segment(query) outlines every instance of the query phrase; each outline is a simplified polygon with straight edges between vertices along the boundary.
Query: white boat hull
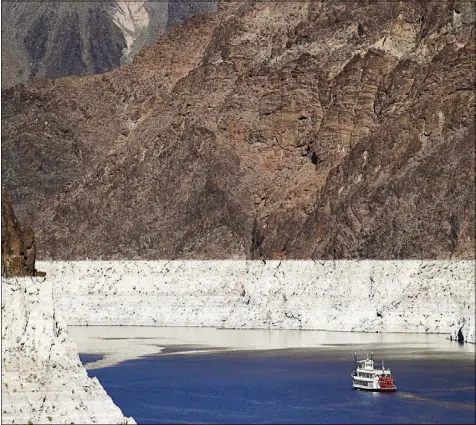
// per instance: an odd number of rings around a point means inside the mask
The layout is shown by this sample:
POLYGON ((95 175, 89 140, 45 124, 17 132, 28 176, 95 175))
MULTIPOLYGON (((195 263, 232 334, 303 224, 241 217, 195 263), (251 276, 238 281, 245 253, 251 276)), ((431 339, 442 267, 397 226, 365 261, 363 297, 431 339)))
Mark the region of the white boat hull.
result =
POLYGON ((374 391, 389 392, 396 391, 397 387, 394 385, 390 386, 388 385, 384 387, 380 385, 378 380, 361 381, 359 380, 356 382, 355 378, 351 386, 355 389, 369 391, 374 391))
POLYGON ((375 388, 365 387, 358 385, 352 385, 353 388, 359 390, 369 391, 384 392, 392 392, 397 390, 397 388, 396 386, 392 388, 375 388))

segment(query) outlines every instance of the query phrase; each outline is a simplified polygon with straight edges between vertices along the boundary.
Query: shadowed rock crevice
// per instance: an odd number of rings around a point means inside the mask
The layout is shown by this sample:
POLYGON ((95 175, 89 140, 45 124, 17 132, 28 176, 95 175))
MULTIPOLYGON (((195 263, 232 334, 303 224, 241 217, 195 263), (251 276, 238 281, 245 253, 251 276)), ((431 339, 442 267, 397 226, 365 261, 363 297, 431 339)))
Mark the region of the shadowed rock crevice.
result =
POLYGON ((251 242, 250 252, 252 260, 259 259, 263 259, 263 247, 264 237, 261 229, 255 217, 253 226, 251 242))

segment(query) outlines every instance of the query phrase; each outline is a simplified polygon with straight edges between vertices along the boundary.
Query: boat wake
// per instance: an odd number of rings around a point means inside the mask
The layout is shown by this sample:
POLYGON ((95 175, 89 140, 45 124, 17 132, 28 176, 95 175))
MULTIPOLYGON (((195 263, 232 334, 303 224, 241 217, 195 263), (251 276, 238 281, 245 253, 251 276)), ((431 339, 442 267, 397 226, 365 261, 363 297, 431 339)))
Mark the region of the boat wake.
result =
POLYGON ((474 409, 474 403, 456 402, 449 401, 437 400, 412 393, 399 391, 396 396, 406 399, 410 399, 421 402, 443 406, 455 408, 474 409))

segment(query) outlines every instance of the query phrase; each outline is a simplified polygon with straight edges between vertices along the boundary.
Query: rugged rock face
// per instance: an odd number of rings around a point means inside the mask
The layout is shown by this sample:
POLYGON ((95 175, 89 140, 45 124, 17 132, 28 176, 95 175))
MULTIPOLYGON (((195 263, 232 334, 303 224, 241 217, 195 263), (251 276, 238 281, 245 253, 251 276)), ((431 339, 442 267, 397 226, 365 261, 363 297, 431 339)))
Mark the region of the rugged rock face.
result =
POLYGON ((77 345, 69 339, 65 323, 58 313, 53 298, 51 281, 41 281, 35 278, 21 278, 15 277, 2 280, 2 423, 81 424, 93 423, 112 424, 136 424, 132 418, 125 418, 119 408, 115 405, 96 378, 90 379, 79 358, 77 345))
POLYGON ((2 89, 34 77, 55 77, 103 73, 119 67, 123 63, 127 63, 142 46, 152 44, 169 28, 196 14, 214 10, 217 4, 213 1, 207 2, 195 1, 190 3, 179 0, 157 2, 153 1, 126 1, 111 0, 98 2, 56 2, 48 1, 36 2, 10 1, 2 3, 2 89))
POLYGON ((219 328, 286 329, 303 329, 366 332, 401 332, 446 334, 456 340, 459 334, 463 341, 475 343, 475 270, 473 261, 374 261, 259 261, 116 261, 40 262, 53 283, 55 300, 69 325, 143 326, 199 326, 219 328))
POLYGON ((1 262, 2 270, 1 275, 5 277, 18 276, 34 276, 38 273, 43 274, 35 270, 36 248, 34 233, 32 228, 27 226, 22 226, 17 219, 14 213, 11 201, 2 186, 2 228, 1 245, 2 257, 1 262))
POLYGON ((131 65, 101 76, 31 82, 3 92, 3 182, 17 201, 17 212, 40 230, 37 235, 43 258, 57 259, 106 258, 152 259, 163 258, 289 258, 474 259, 474 215, 475 5, 467 2, 390 2, 383 8, 379 2, 313 2, 222 3, 217 13, 196 18, 177 26, 153 47, 142 49, 131 65))

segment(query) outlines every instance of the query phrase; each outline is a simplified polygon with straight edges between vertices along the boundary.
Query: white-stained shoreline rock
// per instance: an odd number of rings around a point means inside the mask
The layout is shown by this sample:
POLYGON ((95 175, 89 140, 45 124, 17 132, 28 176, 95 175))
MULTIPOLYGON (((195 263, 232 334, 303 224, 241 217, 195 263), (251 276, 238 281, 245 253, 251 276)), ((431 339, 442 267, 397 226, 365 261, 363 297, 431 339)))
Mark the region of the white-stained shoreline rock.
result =
POLYGON ((441 333, 456 339, 459 332, 467 342, 475 343, 475 261, 422 261, 418 260, 398 261, 248 261, 234 260, 178 261, 114 261, 38 262, 38 268, 47 272, 48 281, 53 284, 56 302, 67 323, 71 325, 194 326, 227 328, 282 329, 305 329, 339 331, 441 333))
POLYGON ((112 401, 96 378, 89 378, 85 369, 80 361, 76 344, 68 338, 65 323, 57 311, 53 297, 52 286, 57 283, 52 279, 25 277, 27 278, 2 278, 2 423, 83 424, 99 423, 104 424, 136 424, 132 418, 125 418, 120 410, 112 401))

